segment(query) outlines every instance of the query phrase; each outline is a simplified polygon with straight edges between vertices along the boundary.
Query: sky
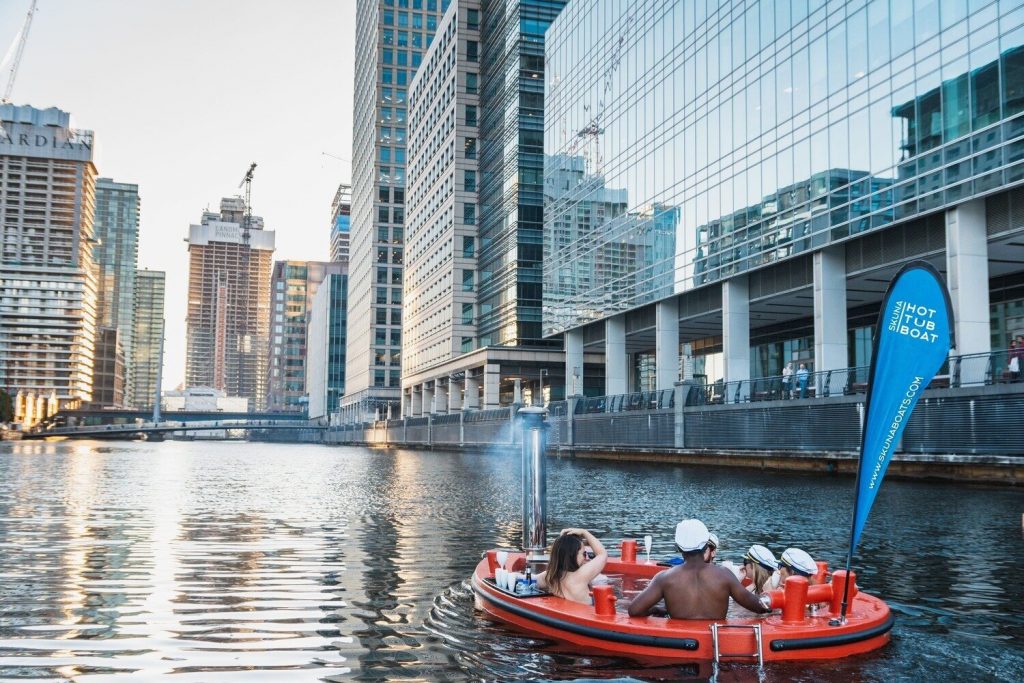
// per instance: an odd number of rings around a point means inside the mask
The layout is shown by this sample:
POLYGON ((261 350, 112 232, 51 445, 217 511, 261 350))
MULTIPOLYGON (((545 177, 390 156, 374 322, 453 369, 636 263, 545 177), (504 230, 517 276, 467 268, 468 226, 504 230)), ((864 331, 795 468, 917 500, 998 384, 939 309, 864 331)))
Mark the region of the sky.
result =
MULTIPOLYGON (((98 175, 138 185, 141 201, 139 267, 167 271, 164 389, 174 388, 184 380, 188 227, 199 222, 204 209, 218 210, 220 198, 242 193, 238 186, 251 161, 258 164, 252 186, 252 209, 276 235, 275 259, 328 260, 329 254, 330 206, 339 182, 351 182, 355 0, 39 0, 11 97, 13 104, 70 111, 74 126, 95 131, 98 175)), ((0 0, 0 59, 23 24, 31 0, 0 0)), ((0 74, 0 89, 7 86, 8 70, 0 74)))

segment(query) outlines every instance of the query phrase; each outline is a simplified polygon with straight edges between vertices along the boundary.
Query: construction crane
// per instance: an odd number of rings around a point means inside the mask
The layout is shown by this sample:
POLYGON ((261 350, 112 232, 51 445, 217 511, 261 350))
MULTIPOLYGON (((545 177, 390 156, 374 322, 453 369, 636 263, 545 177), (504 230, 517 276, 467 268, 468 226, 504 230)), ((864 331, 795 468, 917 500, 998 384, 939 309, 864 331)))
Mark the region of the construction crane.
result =
POLYGON ((248 246, 250 239, 250 227, 252 214, 251 211, 251 186, 255 169, 258 165, 253 161, 239 184, 239 190, 245 185, 245 212, 243 220, 243 241, 248 246))
POLYGON ((22 26, 4 59, 2 63, 6 63, 13 53, 13 59, 10 66, 8 79, 0 104, 4 104, 9 103, 17 73, 24 50, 32 20, 34 15, 37 10, 37 0, 32 0, 32 2, 24 22, 22 26))

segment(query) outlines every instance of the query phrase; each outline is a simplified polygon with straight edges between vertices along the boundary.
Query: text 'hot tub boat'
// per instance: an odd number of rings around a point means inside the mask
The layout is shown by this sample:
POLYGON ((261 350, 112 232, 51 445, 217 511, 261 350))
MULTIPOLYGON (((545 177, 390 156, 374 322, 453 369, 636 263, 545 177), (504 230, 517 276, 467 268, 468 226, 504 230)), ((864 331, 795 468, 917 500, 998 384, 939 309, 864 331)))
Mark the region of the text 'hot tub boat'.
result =
MULTIPOLYGON (((520 595, 500 587, 496 584, 497 551, 488 551, 471 576, 476 607, 495 618, 529 631, 590 649, 628 656, 673 661, 715 661, 730 660, 755 662, 835 659, 872 651, 888 643, 894 619, 887 604, 880 599, 858 591, 854 582, 850 587, 846 620, 835 625, 840 612, 847 572, 842 570, 832 573, 832 582, 810 585, 804 577, 789 577, 784 589, 771 591, 772 607, 783 611, 764 616, 739 617, 719 621, 699 620, 680 620, 658 617, 631 617, 616 610, 612 585, 594 586, 594 605, 585 605, 547 594, 520 595), (818 605, 812 614, 807 605, 818 605)), ((621 557, 609 559, 604 570, 609 576, 622 576, 622 588, 643 585, 665 568, 651 561, 626 561, 621 557)), ((521 572, 526 564, 526 553, 509 553, 504 570, 521 572)))

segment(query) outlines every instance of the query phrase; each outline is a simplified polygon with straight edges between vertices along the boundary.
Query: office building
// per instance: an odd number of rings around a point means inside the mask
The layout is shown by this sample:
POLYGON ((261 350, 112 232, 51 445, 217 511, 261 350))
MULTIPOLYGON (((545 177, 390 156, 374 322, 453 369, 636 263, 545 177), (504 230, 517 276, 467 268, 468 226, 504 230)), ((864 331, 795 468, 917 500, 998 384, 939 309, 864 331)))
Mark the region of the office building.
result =
POLYGON ((330 261, 348 263, 349 259, 351 228, 351 197, 352 189, 351 185, 342 183, 339 187, 332 202, 330 249, 330 261))
POLYGON ((654 388, 669 389, 681 376, 681 356, 694 381, 729 382, 779 374, 788 361, 825 373, 870 362, 871 337, 885 287, 901 266, 914 259, 926 259, 945 275, 953 300, 958 354, 989 354, 1024 329, 1024 188, 1024 9, 1008 1, 789 3, 734 1, 714 4, 652 0, 612 5, 572 0, 546 34, 545 175, 552 188, 565 178, 565 159, 582 159, 583 173, 549 194, 545 217, 544 334, 565 336, 567 378, 586 352, 605 354, 603 387, 584 381, 573 392, 620 394, 647 388, 641 375, 654 373, 654 388), (568 218, 591 210, 606 186, 623 190, 630 220, 606 219, 597 232, 563 237, 568 218), (612 269, 599 268, 600 259, 578 261, 580 251, 617 250, 637 231, 664 231, 650 261, 627 258, 612 269), (644 218, 643 207, 661 207, 644 218))
POLYGON ((279 261, 274 263, 271 281, 272 300, 270 353, 268 365, 268 394, 267 409, 272 412, 303 412, 306 408, 307 326, 314 298, 327 273, 344 273, 345 263, 302 261, 279 261))
POLYGON ((95 349, 93 380, 92 407, 124 407, 125 367, 125 354, 120 339, 120 330, 115 327, 101 327, 98 332, 95 349))
POLYGON ((346 394, 342 401, 345 420, 362 421, 386 414, 393 405, 396 414, 400 395, 402 305, 401 301, 404 255, 407 101, 407 89, 435 32, 440 15, 449 0, 425 0, 413 3, 396 3, 391 0, 361 0, 357 3, 355 93, 351 245, 349 279, 349 321, 346 357, 346 394), (377 292, 384 290, 383 304, 377 292))
POLYGON ((165 297, 165 272, 143 269, 136 271, 134 330, 134 339, 131 384, 133 388, 133 396, 131 406, 141 410, 152 409, 159 388, 157 384, 163 359, 161 355, 165 321, 164 315, 165 297))
POLYGON ((270 279, 275 236, 273 231, 263 230, 263 219, 252 214, 241 197, 222 198, 219 212, 204 211, 200 224, 190 226, 188 241, 189 261, 189 294, 187 310, 187 348, 185 382, 188 387, 210 387, 229 396, 247 398, 254 410, 261 411, 266 407, 270 320, 270 279))
MULTIPOLYGON (((119 364, 123 366, 123 386, 117 393, 122 396, 124 405, 133 405, 132 376, 133 368, 134 300, 135 276, 137 264, 140 211, 140 200, 137 185, 117 182, 109 178, 98 178, 96 184, 96 204, 94 227, 96 240, 94 253, 99 269, 97 315, 97 325, 101 330, 116 329, 117 344, 104 343, 99 347, 108 353, 115 353, 118 348, 122 351, 121 358, 102 357, 102 365, 107 369, 119 364)), ((106 399, 93 396, 93 406, 120 405, 105 403, 106 399)), ((108 398, 115 394, 107 386, 103 395, 108 398)), ((107 382, 113 376, 106 373, 107 382)))
POLYGON ((309 399, 307 412, 309 419, 333 420, 345 390, 345 368, 347 308, 347 274, 343 271, 326 274, 314 298, 309 318, 306 367, 306 385, 309 399))
POLYGON ((11 396, 20 394, 28 401, 50 405, 52 396, 61 408, 91 401, 96 331, 97 270, 93 255, 96 170, 93 163, 94 133, 72 127, 70 114, 55 108, 44 109, 0 103, 0 222, 2 234, 0 252, 0 384, 11 396))
MULTIPOLYGON (((499 4, 464 0, 449 7, 411 88, 409 152, 408 233, 402 358, 403 413, 412 416, 540 400, 542 378, 561 375, 563 364, 559 342, 540 338, 540 295, 543 104, 543 31, 564 3, 534 0, 499 4)), ((545 400, 552 398, 550 379, 543 390, 545 400)))

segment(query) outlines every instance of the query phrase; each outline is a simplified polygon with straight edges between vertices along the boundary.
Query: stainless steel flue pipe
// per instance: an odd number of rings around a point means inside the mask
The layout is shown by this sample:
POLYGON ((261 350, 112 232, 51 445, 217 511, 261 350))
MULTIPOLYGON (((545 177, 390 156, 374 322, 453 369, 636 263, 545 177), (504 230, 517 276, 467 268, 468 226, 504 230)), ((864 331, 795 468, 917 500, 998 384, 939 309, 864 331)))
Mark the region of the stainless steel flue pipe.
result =
POLYGON ((545 556, 547 549, 546 518, 546 426, 544 421, 545 409, 541 407, 523 407, 518 412, 522 441, 522 498, 523 528, 522 547, 529 557, 545 556))

